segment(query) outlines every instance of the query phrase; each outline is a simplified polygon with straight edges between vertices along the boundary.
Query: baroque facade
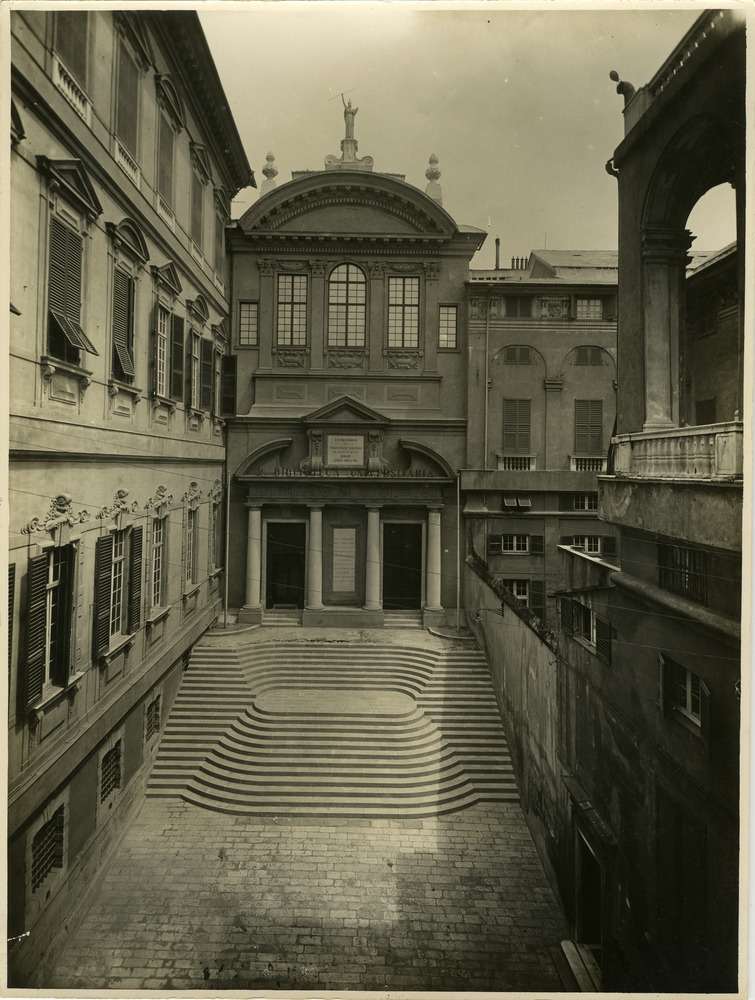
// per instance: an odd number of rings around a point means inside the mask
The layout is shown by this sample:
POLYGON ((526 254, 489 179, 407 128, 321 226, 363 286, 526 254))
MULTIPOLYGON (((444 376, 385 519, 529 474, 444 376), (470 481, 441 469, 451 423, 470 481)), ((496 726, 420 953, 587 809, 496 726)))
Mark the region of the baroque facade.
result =
POLYGON ((9 793, 9 924, 11 982, 22 983, 54 959, 56 936, 127 821, 140 792, 191 646, 217 616, 222 600, 225 441, 221 381, 229 350, 228 266, 224 238, 231 197, 254 180, 232 120, 196 14, 104 11, 15 12, 12 16, 12 256, 10 272, 9 793))

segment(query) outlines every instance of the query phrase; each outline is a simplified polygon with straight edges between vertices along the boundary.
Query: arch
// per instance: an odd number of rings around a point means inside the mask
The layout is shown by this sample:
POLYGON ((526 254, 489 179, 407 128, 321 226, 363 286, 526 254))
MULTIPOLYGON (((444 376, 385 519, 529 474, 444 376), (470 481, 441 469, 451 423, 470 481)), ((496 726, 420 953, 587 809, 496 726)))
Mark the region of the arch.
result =
POLYGON ((155 80, 157 91, 158 101, 171 119, 174 127, 178 132, 183 128, 185 119, 182 101, 176 88, 167 74, 155 75, 155 80))
POLYGON ((398 441, 399 447, 405 450, 411 455, 416 454, 436 465, 440 469, 443 476, 449 479, 456 479, 456 473, 447 461, 433 449, 426 445, 419 442, 402 439, 398 441))
MULTIPOLYGON (((565 354, 561 363, 561 370, 565 367, 571 357, 581 351, 599 351, 602 356, 608 358, 611 365, 615 370, 616 360, 607 349, 601 345, 591 344, 576 345, 565 354)), ((587 365, 595 363, 589 359, 582 361, 576 361, 573 363, 587 365)))
POLYGON ((527 348, 533 355, 537 356, 545 369, 547 370, 545 358, 541 351, 531 345, 527 344, 514 343, 504 345, 493 354, 491 361, 496 362, 500 361, 501 364, 512 364, 516 363, 512 361, 506 362, 505 352, 509 349, 514 348, 527 348))
POLYGON ((208 321, 210 313, 207 302, 203 295, 199 294, 194 300, 187 300, 187 305, 193 314, 204 323, 208 321))
POLYGON ((256 449, 246 457, 238 468, 235 474, 237 479, 242 479, 254 476, 253 468, 262 459, 272 454, 281 452, 291 445, 294 440, 291 438, 282 438, 268 442, 256 449))

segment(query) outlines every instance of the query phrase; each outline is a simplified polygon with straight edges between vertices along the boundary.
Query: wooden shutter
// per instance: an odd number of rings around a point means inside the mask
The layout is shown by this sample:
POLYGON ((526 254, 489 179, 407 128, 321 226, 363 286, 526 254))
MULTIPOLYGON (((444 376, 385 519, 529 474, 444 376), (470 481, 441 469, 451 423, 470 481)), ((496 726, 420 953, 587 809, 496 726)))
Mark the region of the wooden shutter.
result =
POLYGON ((213 360, 214 348, 213 342, 207 339, 202 339, 200 343, 201 345, 200 358, 200 408, 206 411, 210 411, 212 407, 213 360))
POLYGON ((11 666, 14 625, 14 609, 16 565, 14 563, 9 565, 8 570, 8 655, 9 671, 11 666))
POLYGON ((236 355, 224 355, 221 359, 221 400, 220 411, 222 416, 234 416, 236 412, 237 360, 236 355))
POLYGON ((203 234, 203 203, 204 187, 196 172, 192 171, 191 204, 191 238, 197 246, 201 247, 203 242, 202 238, 203 234))
POLYGON ((74 615, 74 610, 72 605, 74 573, 74 562, 75 550, 73 544, 60 548, 57 553, 59 560, 58 605, 59 609, 56 640, 56 654, 55 659, 51 666, 51 679, 62 686, 66 683, 69 675, 70 663, 71 628, 74 615))
POLYGON ((172 321, 170 347, 170 398, 181 402, 184 397, 183 381, 184 375, 184 319, 173 314, 172 321))
POLYGON ((161 114, 159 124, 158 171, 157 190, 167 204, 172 208, 173 198, 173 150, 174 140, 172 128, 166 117, 161 114))
POLYGON ((603 299, 603 318, 606 320, 611 320, 617 317, 617 295, 609 295, 603 299))
POLYGON ((596 634, 596 652, 598 657, 606 663, 610 663, 611 657, 611 627, 609 622, 605 619, 595 614, 596 634))
POLYGON ((109 646, 113 547, 113 536, 109 534, 98 539, 95 552, 95 597, 93 643, 93 653, 95 657, 106 652, 109 646))
POLYGON ((563 494, 559 494, 559 511, 570 511, 574 509, 573 505, 574 501, 572 494, 563 494))
POLYGON ((575 450, 576 454, 598 455, 602 453, 602 400, 575 400, 575 450))
POLYGON ((518 360, 518 351, 517 347, 513 346, 511 347, 506 347, 504 350, 504 363, 509 364, 516 364, 518 360))
POLYGON ((576 365, 587 365, 589 358, 589 348, 585 347, 578 347, 576 354, 576 365))
POLYGON ((561 597, 559 602, 560 606, 560 626, 562 631, 569 635, 573 635, 574 627, 573 604, 572 599, 567 597, 561 597))
POLYGON ((544 535, 529 535, 529 550, 531 554, 536 554, 540 555, 544 553, 544 535))
POLYGON ((504 419, 503 438, 504 452, 510 452, 528 454, 530 449, 530 399, 515 400, 511 399, 504 399, 503 404, 504 419))
POLYGON ((601 540, 602 552, 604 555, 611 556, 615 556, 617 551, 616 538, 612 536, 603 536, 601 540))
POLYGON ((143 527, 139 526, 132 529, 130 541, 129 588, 128 633, 134 633, 140 628, 141 622, 142 567, 143 537, 143 527))
POLYGON ((116 358, 120 366, 120 374, 129 378, 135 375, 132 354, 133 284, 133 279, 119 268, 115 268, 114 273, 113 296, 113 342, 115 354, 113 368, 114 376, 118 371, 118 367, 115 362, 116 358))
POLYGON ((542 580, 538 579, 532 579, 529 585, 529 608, 542 619, 544 616, 544 584, 542 580))
POLYGON ((28 590, 27 599, 27 642, 25 700, 27 709, 41 698, 44 682, 44 671, 46 628, 46 594, 49 556, 47 552, 29 559, 27 581, 28 590))
POLYGON ((500 554, 502 551, 502 535, 498 534, 488 535, 488 554, 500 554))
POLYGON ((55 16, 56 22, 56 49, 61 56, 66 66, 74 75, 81 86, 86 90, 87 86, 88 44, 88 14, 79 11, 71 12, 58 11, 55 16))
POLYGON ((80 325, 82 278, 83 240, 81 235, 62 223, 57 217, 53 216, 50 225, 50 246, 48 284, 49 312, 67 340, 75 349, 82 349, 97 355, 96 349, 80 325))
POLYGON ((137 123, 139 92, 139 71, 122 39, 119 45, 118 88, 116 114, 116 127, 118 138, 135 158, 137 154, 137 123))
POLYGON ((707 745, 709 741, 710 733, 710 692, 705 682, 700 679, 700 706, 701 736, 707 745))

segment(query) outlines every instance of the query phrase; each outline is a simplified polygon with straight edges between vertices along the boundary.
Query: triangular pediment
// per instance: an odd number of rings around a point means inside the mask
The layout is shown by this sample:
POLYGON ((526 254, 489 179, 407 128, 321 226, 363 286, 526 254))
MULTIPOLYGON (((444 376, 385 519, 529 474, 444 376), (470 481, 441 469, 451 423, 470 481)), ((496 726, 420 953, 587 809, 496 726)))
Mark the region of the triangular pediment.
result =
POLYGON ((304 423, 309 426, 330 425, 338 426, 359 424, 377 427, 385 427, 389 422, 389 418, 358 400, 346 395, 331 401, 303 418, 304 423))
POLYGON ((49 180, 57 183, 64 197, 90 218, 94 219, 101 215, 103 210, 91 181, 80 160, 76 159, 51 159, 43 155, 38 155, 37 162, 40 170, 49 180))

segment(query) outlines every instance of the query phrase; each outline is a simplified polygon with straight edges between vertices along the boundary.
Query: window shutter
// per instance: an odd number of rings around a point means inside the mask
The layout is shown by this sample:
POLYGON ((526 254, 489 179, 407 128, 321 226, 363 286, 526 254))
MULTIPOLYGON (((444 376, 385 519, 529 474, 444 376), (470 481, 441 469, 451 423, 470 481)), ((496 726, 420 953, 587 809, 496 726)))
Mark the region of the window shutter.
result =
POLYGON ((194 243, 201 248, 202 244, 203 203, 204 187, 200 179, 195 172, 192 172, 191 207, 191 237, 194 243))
POLYGON ((602 554, 610 556, 615 556, 617 552, 616 538, 612 536, 603 536, 601 539, 602 554))
POLYGON ((169 207, 172 207, 173 197, 173 132, 170 124, 164 115, 160 116, 159 131, 158 176, 157 190, 169 207))
POLYGON ((518 400, 518 422, 517 445, 517 450, 525 454, 529 452, 530 448, 530 400, 518 400))
POLYGON ((503 434, 503 443, 504 451, 509 452, 515 452, 517 444, 517 400, 503 400, 503 419, 504 423, 503 434))
POLYGON ((143 537, 143 527, 139 526, 132 529, 130 543, 129 592, 128 627, 130 633, 134 633, 140 628, 141 622, 142 565, 143 537))
POLYGON ((544 616, 544 584, 542 580, 538 579, 534 579, 530 581, 529 590, 529 608, 542 619, 544 616))
POLYGON ((224 355, 221 359, 221 402, 220 411, 222 416, 234 416, 236 412, 237 359, 236 355, 224 355))
POLYGON ((135 373, 132 359, 131 330, 133 302, 133 279, 118 268, 114 270, 113 301, 113 339, 115 354, 120 367, 120 372, 114 358, 113 371, 115 376, 122 375, 126 377, 133 377, 135 373))
POLYGON ((518 351, 517 347, 513 346, 514 347, 506 347, 504 350, 504 363, 509 364, 516 364, 518 360, 518 351))
POLYGON ((16 565, 14 563, 9 565, 8 570, 8 661, 10 670, 12 655, 14 616, 14 609, 16 565))
POLYGON ((561 630, 567 634, 572 635, 574 630, 573 617, 573 602, 571 598, 565 597, 560 597, 560 622, 561 630))
POLYGON ((66 683, 68 678, 70 665, 70 652, 71 624, 74 617, 74 611, 72 603, 75 547, 69 544, 59 551, 60 563, 59 571, 60 575, 58 584, 60 613, 56 638, 56 656, 52 668, 51 680, 62 685, 66 683))
POLYGON ((592 400, 590 403, 589 426, 589 442, 590 454, 597 455, 602 454, 603 448, 602 417, 602 400, 592 400))
POLYGON ((29 707, 41 698, 44 681, 45 640, 46 636, 46 590, 48 574, 48 553, 43 553, 30 559, 28 565, 27 632, 26 679, 26 707, 29 707))
POLYGON ((602 351, 600 347, 591 347, 589 350, 590 354, 589 355, 591 365, 596 366, 602 365, 603 362, 602 351))
POLYGON ((212 406, 213 359, 214 347, 213 342, 207 339, 201 339, 200 368, 200 408, 206 411, 210 411, 212 406))
POLYGON ((170 398, 181 402, 184 398, 183 387, 184 357, 184 319, 173 314, 172 321, 170 352, 170 398))
POLYGON ((578 454, 587 454, 589 446, 589 401, 581 400, 575 400, 575 452, 578 454))
POLYGON ((560 544, 569 546, 573 545, 574 536, 560 536, 560 544))
POLYGON ((587 365, 589 356, 589 349, 586 347, 578 347, 576 354, 576 365, 587 365))
POLYGON ((529 550, 531 554, 536 554, 540 555, 544 553, 544 535, 529 535, 529 550))
POLYGON ((502 551, 502 535, 498 534, 488 536, 488 554, 500 554, 502 551))
POLYGON ((53 215, 50 227, 50 246, 48 282, 49 312, 67 340, 73 347, 97 355, 97 351, 80 324, 83 250, 83 240, 80 234, 73 231, 53 215))
POLYGON ((119 47, 118 86, 116 117, 116 127, 118 137, 135 158, 137 154, 137 122, 139 91, 139 71, 124 42, 121 39, 119 47))
POLYGON ((559 494, 559 511, 569 511, 573 509, 573 496, 570 494, 559 494))
POLYGON ((604 306, 603 317, 606 320, 611 320, 617 317, 617 295, 611 295, 604 298, 603 301, 604 306))
POLYGON ((700 680, 700 708, 701 730, 701 736, 707 745, 709 743, 710 729, 710 695, 709 690, 704 681, 700 680))
POLYGON ((109 645, 112 562, 113 554, 113 535, 107 535, 98 539, 95 552, 95 601, 93 647, 93 653, 95 657, 107 651, 109 645))
POLYGON ((597 615, 595 616, 596 632, 596 652, 599 658, 605 662, 610 664, 611 656, 611 627, 609 621, 597 615))

